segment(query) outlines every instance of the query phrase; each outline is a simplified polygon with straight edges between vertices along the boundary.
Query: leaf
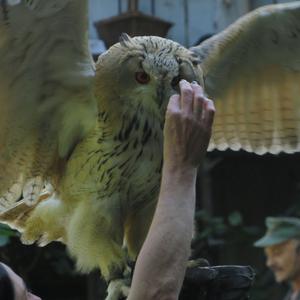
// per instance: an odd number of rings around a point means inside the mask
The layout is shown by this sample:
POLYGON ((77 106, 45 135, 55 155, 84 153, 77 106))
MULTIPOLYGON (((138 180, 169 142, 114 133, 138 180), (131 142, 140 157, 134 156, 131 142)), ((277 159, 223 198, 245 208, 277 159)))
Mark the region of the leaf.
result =
POLYGON ((12 229, 7 225, 3 224, 0 224, 0 236, 7 236, 11 237, 14 236, 18 236, 18 235, 17 231, 16 231, 12 229))
POLYGON ((0 247, 6 246, 9 242, 9 237, 7 236, 0 236, 0 247))
POLYGON ((231 213, 228 217, 228 221, 231 226, 237 226, 242 225, 243 221, 243 219, 241 213, 237 211, 235 211, 231 213))

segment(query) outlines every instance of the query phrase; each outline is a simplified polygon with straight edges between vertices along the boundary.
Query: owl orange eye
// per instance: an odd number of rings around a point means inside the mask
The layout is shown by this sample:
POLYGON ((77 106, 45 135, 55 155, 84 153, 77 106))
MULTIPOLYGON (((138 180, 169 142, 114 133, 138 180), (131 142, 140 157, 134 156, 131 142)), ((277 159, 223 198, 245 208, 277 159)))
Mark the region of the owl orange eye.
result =
POLYGON ((145 72, 141 72, 143 71, 139 72, 136 72, 135 74, 135 78, 138 83, 143 84, 147 84, 150 80, 150 76, 145 72))

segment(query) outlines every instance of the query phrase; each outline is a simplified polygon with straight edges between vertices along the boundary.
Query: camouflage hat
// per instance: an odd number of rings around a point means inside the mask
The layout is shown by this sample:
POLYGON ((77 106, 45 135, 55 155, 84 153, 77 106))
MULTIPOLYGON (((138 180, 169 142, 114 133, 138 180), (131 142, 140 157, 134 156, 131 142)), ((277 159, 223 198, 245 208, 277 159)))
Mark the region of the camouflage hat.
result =
POLYGON ((300 219, 293 217, 267 217, 266 220, 267 232, 262 238, 255 242, 254 246, 259 247, 265 247, 275 245, 281 243, 290 239, 295 239, 300 238, 300 219))

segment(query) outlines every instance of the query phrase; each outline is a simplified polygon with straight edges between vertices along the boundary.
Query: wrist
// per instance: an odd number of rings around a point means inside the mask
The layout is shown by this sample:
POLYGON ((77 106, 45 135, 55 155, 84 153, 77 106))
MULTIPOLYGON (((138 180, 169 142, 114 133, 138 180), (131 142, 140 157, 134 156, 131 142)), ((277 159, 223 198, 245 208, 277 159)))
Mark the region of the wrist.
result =
POLYGON ((171 176, 195 176, 197 173, 198 168, 195 166, 185 163, 177 163, 167 162, 165 161, 163 165, 163 170, 162 168, 163 173, 168 175, 171 176))
POLYGON ((174 164, 164 163, 162 171, 162 185, 167 184, 168 186, 171 182, 173 186, 177 184, 178 184, 182 185, 183 183, 188 185, 187 186, 191 185, 195 185, 197 174, 197 167, 185 164, 174 164))

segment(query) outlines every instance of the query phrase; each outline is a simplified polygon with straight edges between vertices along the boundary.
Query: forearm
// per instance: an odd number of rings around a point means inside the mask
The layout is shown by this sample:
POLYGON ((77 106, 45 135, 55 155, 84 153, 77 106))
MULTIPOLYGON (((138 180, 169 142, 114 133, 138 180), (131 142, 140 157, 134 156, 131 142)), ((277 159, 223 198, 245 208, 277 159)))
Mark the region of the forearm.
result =
POLYGON ((192 238, 195 201, 195 183, 197 170, 194 167, 173 169, 164 166, 163 172, 160 195, 153 221, 146 239, 138 258, 135 271, 130 295, 128 299, 132 300, 149 299, 177 299, 185 273, 186 263, 190 253, 190 243, 192 238))
POLYGON ((193 221, 195 206, 195 187, 197 168, 203 161, 211 134, 214 112, 214 106, 212 101, 204 97, 202 88, 195 83, 191 84, 183 80, 180 83, 180 95, 173 95, 170 99, 166 114, 164 130, 164 163, 160 195, 152 223, 148 234, 137 261, 130 293, 128 300, 177 300, 185 273, 186 265, 190 252, 190 246, 193 230, 193 221))

